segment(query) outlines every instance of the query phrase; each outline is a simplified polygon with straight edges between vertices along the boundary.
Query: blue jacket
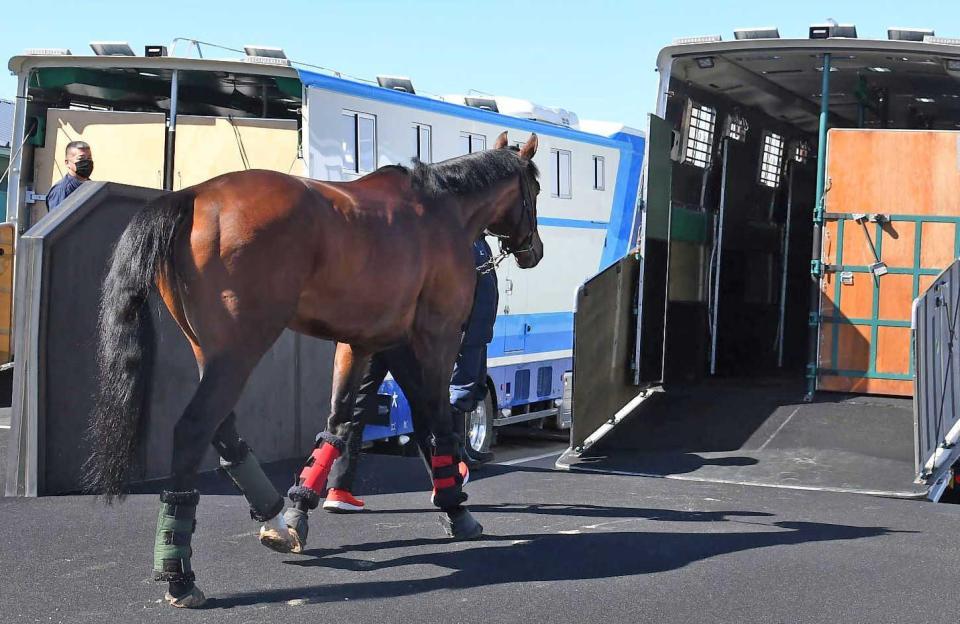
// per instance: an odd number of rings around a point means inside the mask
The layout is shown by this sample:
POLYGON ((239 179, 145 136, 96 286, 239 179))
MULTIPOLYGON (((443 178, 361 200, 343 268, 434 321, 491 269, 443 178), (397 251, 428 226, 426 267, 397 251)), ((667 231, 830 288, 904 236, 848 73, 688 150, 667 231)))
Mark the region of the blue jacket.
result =
MULTIPOLYGON (((477 281, 472 310, 467 322, 463 344, 474 346, 486 345, 492 340, 494 324, 497 316, 499 298, 497 278, 494 270, 484 274, 477 273, 477 281)), ((473 248, 475 264, 478 267, 489 260, 492 256, 492 252, 485 239, 481 237, 474 244, 473 248)))
POLYGON ((65 199, 82 185, 83 181, 71 175, 67 174, 64 178, 52 186, 47 194, 46 201, 49 212, 55 210, 65 199))

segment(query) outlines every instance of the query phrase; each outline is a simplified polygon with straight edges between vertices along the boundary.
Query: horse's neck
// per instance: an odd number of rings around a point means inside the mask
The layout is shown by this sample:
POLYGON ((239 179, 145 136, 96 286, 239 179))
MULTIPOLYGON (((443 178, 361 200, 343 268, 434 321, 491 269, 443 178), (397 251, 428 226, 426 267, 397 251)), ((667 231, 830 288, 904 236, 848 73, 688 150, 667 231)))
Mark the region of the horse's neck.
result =
POLYGON ((459 199, 459 206, 465 230, 471 240, 476 240, 487 226, 499 220, 511 205, 511 198, 518 186, 514 180, 507 180, 496 183, 484 191, 466 196, 459 199))

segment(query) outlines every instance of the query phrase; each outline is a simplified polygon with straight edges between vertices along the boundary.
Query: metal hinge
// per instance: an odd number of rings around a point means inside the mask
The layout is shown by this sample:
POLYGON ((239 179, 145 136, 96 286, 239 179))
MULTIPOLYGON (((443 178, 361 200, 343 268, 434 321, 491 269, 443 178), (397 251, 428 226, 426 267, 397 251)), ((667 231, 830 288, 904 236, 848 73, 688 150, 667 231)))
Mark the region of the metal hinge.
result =
POLYGON ((821 278, 825 270, 825 267, 822 261, 817 259, 811 261, 811 275, 816 278, 821 278))
POLYGON ((47 195, 45 194, 38 194, 34 192, 32 187, 27 187, 25 191, 25 204, 33 204, 39 201, 46 201, 47 195))

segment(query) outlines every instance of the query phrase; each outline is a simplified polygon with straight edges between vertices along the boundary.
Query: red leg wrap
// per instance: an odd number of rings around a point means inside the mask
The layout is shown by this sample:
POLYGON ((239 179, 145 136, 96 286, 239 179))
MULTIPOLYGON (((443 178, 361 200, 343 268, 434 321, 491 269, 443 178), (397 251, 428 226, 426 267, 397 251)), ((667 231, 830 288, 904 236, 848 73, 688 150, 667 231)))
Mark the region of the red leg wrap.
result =
POLYGON ((321 496, 325 493, 327 478, 334 462, 340 455, 340 451, 331 444, 325 443, 313 451, 310 459, 300 474, 300 485, 308 488, 321 496))
POLYGON ((434 455, 431 459, 431 463, 433 471, 433 482, 435 490, 447 489, 456 486, 458 473, 457 466, 452 455, 434 455))

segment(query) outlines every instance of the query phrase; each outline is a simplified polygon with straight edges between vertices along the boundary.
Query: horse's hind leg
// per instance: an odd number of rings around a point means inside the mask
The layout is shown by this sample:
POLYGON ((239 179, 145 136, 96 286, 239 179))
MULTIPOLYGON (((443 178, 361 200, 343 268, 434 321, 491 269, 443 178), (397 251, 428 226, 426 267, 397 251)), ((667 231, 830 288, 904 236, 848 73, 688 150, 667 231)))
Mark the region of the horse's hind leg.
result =
POLYGON ((253 367, 250 358, 222 355, 205 360, 200 385, 174 429, 172 472, 173 476, 172 490, 163 492, 155 542, 154 569, 156 580, 170 583, 166 601, 177 607, 199 607, 206 601, 201 591, 194 586, 195 575, 191 566, 191 544, 199 495, 194 487, 197 468, 220 425, 231 412, 253 367))
POLYGON ((216 431, 213 440, 213 446, 220 456, 221 469, 234 483, 245 497, 250 506, 250 514, 253 519, 265 524, 260 531, 260 539, 262 543, 270 543, 272 549, 287 552, 298 549, 297 534, 287 529, 280 514, 284 508, 284 499, 265 474, 256 456, 237 431, 235 414, 231 412, 216 431))

